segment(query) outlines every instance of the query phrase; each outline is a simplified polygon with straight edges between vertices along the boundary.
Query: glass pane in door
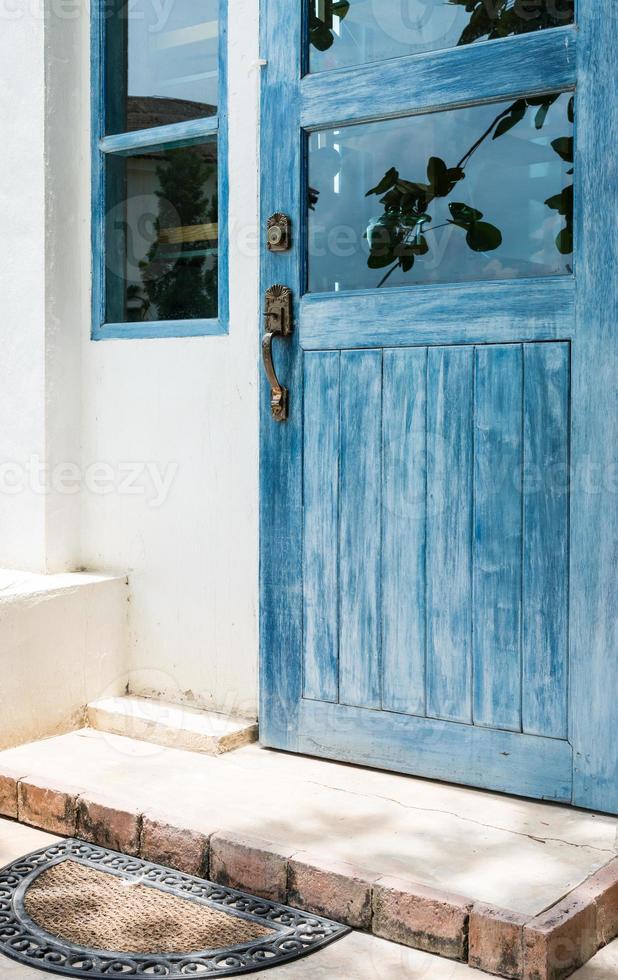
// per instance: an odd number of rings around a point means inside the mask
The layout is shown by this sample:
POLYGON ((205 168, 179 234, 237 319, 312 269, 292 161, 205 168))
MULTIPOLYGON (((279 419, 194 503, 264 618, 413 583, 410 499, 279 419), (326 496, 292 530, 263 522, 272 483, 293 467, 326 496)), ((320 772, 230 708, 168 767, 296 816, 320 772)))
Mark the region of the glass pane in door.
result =
POLYGON ((428 283, 566 275, 573 272, 573 143, 574 97, 570 92, 552 94, 319 131, 309 135, 309 239, 308 246, 309 290, 320 292, 428 283))
POLYGON ((524 34, 543 29, 562 27, 574 21, 574 0, 310 0, 309 15, 309 43, 311 72, 385 60, 391 58, 488 40, 524 34))

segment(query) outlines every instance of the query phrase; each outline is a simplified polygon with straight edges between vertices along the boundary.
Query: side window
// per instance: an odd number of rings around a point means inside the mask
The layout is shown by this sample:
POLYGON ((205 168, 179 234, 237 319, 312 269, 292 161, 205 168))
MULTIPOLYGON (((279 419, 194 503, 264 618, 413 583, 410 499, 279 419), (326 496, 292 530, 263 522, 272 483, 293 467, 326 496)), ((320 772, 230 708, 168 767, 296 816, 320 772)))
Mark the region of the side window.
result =
POLYGON ((172 4, 153 4, 144 0, 95 0, 93 16, 93 338, 189 336, 225 333, 227 329, 226 56, 226 0, 177 0, 172 4))

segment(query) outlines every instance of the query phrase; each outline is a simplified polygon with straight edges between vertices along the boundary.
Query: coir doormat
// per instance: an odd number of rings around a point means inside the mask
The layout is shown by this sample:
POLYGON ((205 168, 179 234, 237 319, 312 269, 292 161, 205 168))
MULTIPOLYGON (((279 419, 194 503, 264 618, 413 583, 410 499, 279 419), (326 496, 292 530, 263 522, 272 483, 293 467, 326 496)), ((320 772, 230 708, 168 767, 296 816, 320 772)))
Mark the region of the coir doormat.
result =
POLYGON ((132 976, 173 978, 231 976, 276 966, 304 956, 347 934, 351 930, 335 922, 90 844, 71 839, 27 855, 0 871, 0 952, 14 960, 63 976, 97 978, 132 976))

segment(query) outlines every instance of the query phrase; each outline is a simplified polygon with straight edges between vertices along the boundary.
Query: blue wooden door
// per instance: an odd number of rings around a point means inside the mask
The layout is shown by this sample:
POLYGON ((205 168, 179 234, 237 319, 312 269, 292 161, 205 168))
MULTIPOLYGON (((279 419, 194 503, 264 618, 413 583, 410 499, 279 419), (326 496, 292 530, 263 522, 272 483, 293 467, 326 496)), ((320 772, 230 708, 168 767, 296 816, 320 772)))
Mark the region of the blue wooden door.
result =
POLYGON ((289 391, 289 420, 272 419, 269 382, 263 384, 261 421, 261 734, 269 746, 614 812, 618 810, 617 497, 618 238, 614 221, 618 183, 608 135, 618 123, 618 85, 613 65, 618 19, 612 0, 544 0, 531 7, 501 0, 380 0, 267 0, 262 11, 262 226, 275 211, 292 218, 291 248, 262 251, 262 290, 278 282, 293 290, 295 327, 275 350, 276 370, 289 391))

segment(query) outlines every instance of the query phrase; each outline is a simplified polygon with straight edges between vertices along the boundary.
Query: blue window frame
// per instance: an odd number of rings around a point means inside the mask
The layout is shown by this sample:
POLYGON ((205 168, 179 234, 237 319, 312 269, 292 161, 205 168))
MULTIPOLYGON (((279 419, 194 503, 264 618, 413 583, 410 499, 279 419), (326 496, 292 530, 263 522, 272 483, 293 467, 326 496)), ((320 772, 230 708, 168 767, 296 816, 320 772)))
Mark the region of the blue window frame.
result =
POLYGON ((177 18, 163 27, 147 22, 153 8, 141 10, 139 0, 94 0, 92 10, 92 340, 222 335, 228 332, 227 47, 227 0, 211 0, 215 19, 195 24, 205 8, 186 0, 174 6, 168 16, 177 18), (194 181, 195 194, 187 193, 187 173, 194 181))

